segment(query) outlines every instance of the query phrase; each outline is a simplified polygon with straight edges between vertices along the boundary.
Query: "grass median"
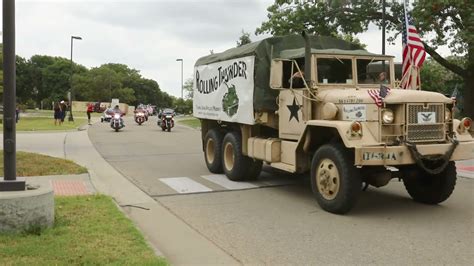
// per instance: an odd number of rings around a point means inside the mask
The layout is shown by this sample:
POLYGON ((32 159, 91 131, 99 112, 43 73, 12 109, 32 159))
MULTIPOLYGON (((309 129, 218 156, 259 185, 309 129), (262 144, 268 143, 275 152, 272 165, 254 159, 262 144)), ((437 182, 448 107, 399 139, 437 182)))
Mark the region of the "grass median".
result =
POLYGON ((129 219, 120 212, 111 198, 103 195, 67 197, 55 197, 55 223, 54 227, 40 232, 11 235, 0 235, 0 265, 103 265, 107 264, 122 265, 167 265, 166 260, 155 255, 142 236, 129 219))
MULTIPOLYGON (((77 164, 72 161, 39 154, 35 153, 23 152, 19 151, 16 153, 17 159, 17 176, 34 176, 53 175, 57 175, 78 174, 87 173, 87 169, 77 164)), ((0 150, 0 173, 4 172, 3 150, 0 150)))
POLYGON ((201 127, 201 124, 199 119, 192 117, 185 117, 177 120, 178 123, 183 124, 190 127, 197 129, 201 127))
MULTIPOLYGON (((20 116, 20 120, 16 125, 16 131, 42 131, 71 130, 76 129, 83 125, 87 124, 87 119, 83 118, 75 118, 73 122, 68 122, 66 117, 66 121, 60 125, 54 125, 54 118, 42 117, 24 117, 20 116)), ((0 129, 3 129, 3 124, 0 124, 0 129)))

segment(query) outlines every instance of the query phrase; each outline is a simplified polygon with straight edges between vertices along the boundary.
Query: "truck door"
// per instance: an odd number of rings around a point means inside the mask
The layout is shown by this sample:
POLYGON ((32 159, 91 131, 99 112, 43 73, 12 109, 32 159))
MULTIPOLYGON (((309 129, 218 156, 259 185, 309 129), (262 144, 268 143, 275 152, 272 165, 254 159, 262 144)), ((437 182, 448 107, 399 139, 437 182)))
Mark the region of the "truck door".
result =
POLYGON ((278 102, 279 108, 278 112, 279 120, 279 137, 285 139, 298 140, 300 137, 305 127, 305 123, 303 123, 309 119, 304 114, 303 110, 304 106, 303 102, 305 93, 305 90, 299 86, 301 88, 295 88, 296 83, 294 78, 292 79, 293 74, 303 69, 299 65, 299 69, 295 60, 279 59, 272 60, 271 66, 270 83, 271 88, 279 90, 279 95, 278 102))

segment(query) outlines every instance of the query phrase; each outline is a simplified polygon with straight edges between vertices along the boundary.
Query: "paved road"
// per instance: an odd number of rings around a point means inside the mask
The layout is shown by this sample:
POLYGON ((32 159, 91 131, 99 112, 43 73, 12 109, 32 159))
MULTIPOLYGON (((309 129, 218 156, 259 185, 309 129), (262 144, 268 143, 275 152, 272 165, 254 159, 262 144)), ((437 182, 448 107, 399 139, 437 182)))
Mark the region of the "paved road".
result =
POLYGON ((127 119, 127 126, 123 132, 115 133, 105 124, 95 124, 89 131, 89 136, 97 149, 109 163, 143 190, 202 235, 241 262, 247 264, 361 264, 366 263, 389 264, 468 264, 474 260, 474 179, 459 178, 456 190, 449 200, 438 206, 428 206, 415 203, 409 197, 400 182, 394 180, 389 186, 379 189, 371 189, 363 193, 356 208, 349 215, 339 216, 322 211, 314 201, 306 177, 269 172, 264 172, 258 182, 248 183, 235 183, 226 181, 222 176, 209 174, 203 162, 200 144, 200 132, 179 126, 171 132, 162 132, 152 120, 139 127, 127 119))

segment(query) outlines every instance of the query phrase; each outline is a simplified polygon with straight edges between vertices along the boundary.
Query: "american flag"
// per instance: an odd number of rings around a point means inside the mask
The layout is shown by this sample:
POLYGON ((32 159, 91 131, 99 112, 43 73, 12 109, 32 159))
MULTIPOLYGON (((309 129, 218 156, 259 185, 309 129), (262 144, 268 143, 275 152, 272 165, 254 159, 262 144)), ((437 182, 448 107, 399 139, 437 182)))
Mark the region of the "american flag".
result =
MULTIPOLYGON (((426 53, 422 42, 411 17, 407 10, 408 4, 408 0, 405 0, 404 15, 403 23, 402 28, 402 45, 403 49, 402 80, 401 87, 406 90, 410 85, 412 77, 412 67, 420 68, 425 60, 426 53)), ((419 84, 419 80, 417 80, 417 85, 419 84)))
POLYGON ((378 107, 382 107, 383 103, 383 99, 389 94, 391 88, 381 85, 379 90, 375 89, 368 90, 368 92, 369 96, 373 99, 375 103, 378 107))

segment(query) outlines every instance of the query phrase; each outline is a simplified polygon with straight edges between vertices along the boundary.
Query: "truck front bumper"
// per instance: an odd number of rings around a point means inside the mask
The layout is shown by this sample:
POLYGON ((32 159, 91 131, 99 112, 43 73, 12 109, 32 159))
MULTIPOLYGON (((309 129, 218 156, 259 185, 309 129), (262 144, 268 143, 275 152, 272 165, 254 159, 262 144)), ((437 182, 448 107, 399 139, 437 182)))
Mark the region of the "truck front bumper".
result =
MULTIPOLYGON (((410 152, 408 147, 405 144, 400 146, 381 146, 361 147, 355 148, 355 165, 360 166, 368 166, 385 165, 390 166, 416 164, 416 163, 410 152)), ((459 142, 452 155, 449 161, 472 159, 474 159, 474 141, 468 141, 466 142, 459 142)), ((416 146, 420 154, 425 155, 436 155, 445 154, 450 148, 452 144, 448 143, 446 144, 425 144, 427 145, 420 144, 416 146)))

